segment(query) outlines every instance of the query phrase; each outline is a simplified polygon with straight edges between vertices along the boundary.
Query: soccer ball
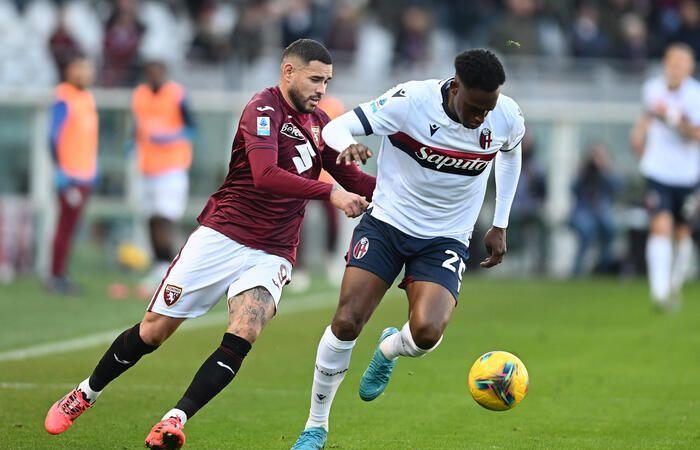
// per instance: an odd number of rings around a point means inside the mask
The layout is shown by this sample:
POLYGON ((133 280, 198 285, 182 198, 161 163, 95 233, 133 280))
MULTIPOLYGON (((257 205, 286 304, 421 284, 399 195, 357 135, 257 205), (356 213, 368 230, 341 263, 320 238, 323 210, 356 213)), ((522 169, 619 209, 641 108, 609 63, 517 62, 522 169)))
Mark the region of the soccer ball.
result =
POLYGON ((527 393, 529 381, 527 369, 520 359, 510 353, 502 351, 492 351, 480 356, 471 367, 468 377, 468 384, 472 396, 479 405, 490 410, 499 411, 512 409, 521 402, 527 393))

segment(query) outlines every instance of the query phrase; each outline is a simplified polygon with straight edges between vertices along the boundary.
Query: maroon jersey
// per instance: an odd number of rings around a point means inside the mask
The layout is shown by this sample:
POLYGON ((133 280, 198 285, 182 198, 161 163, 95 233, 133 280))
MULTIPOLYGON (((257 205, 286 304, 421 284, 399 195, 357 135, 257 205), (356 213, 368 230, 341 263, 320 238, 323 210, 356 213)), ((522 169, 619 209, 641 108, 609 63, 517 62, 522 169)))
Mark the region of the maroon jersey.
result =
POLYGON ((295 262, 301 224, 309 199, 329 200, 332 185, 317 180, 323 167, 346 189, 371 199, 375 183, 375 178, 365 174, 354 165, 336 164, 337 152, 324 144, 320 132, 330 118, 318 108, 311 114, 302 114, 293 109, 283 97, 279 87, 272 87, 257 93, 246 106, 241 116, 233 143, 228 175, 222 185, 209 199, 198 219, 200 224, 211 228, 244 245, 283 257, 291 262, 295 262))

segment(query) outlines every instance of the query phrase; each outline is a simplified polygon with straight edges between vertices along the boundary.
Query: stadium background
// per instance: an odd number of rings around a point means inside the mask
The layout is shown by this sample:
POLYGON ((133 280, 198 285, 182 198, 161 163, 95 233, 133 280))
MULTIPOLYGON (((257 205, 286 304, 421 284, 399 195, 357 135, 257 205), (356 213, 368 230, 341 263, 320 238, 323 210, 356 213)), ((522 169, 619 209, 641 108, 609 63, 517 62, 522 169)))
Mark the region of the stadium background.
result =
MULTIPOLYGON (((120 381, 123 398, 106 400, 76 433, 51 442, 37 425, 52 398, 88 370, 111 331, 137 320, 144 305, 136 299, 109 300, 106 287, 116 281, 134 282, 140 276, 118 265, 118 247, 127 241, 146 248, 143 220, 136 212, 135 172, 128 148, 132 130, 128 101, 144 60, 167 60, 172 78, 186 85, 198 127, 187 216, 181 223, 183 239, 194 226, 194 217, 225 175, 233 133, 241 110, 253 92, 277 82, 280 49, 298 37, 312 37, 327 43, 334 57, 334 77, 328 92, 349 107, 378 95, 402 80, 450 77, 454 55, 466 47, 487 46, 502 55, 509 78, 503 90, 519 102, 526 116, 533 174, 540 173, 543 185, 536 196, 516 197, 506 262, 488 275, 474 267, 462 295, 472 303, 451 326, 444 350, 424 361, 406 363, 393 389, 403 411, 417 410, 434 395, 440 402, 427 409, 440 420, 422 427, 420 413, 397 417, 372 441, 359 430, 395 413, 388 399, 376 409, 361 407, 351 387, 382 323, 375 319, 361 341, 347 381, 334 408, 332 445, 349 448, 499 448, 489 430, 499 430, 513 448, 691 448, 698 445, 697 386, 689 374, 700 368, 697 352, 698 283, 689 286, 684 311, 663 319, 652 315, 643 278, 643 244, 648 221, 643 206, 643 183, 627 136, 640 113, 640 90, 643 80, 659 71, 659 58, 668 42, 685 41, 700 55, 700 7, 696 1, 595 1, 479 0, 467 2, 429 1, 86 1, 0 1, 0 279, 0 305, 4 311, 0 336, 0 399, 21 405, 1 412, 0 448, 87 448, 110 410, 117 421, 143 416, 146 426, 188 381, 224 321, 221 310, 173 341, 192 357, 180 366, 167 358, 178 353, 173 347, 120 381), (100 177, 77 239, 71 271, 87 288, 84 296, 74 299, 52 298, 41 289, 55 216, 51 161, 48 146, 48 108, 60 65, 76 51, 88 55, 99 67, 95 93, 100 116, 100 177), (582 275, 600 271, 604 276, 571 281, 577 243, 570 221, 574 201, 573 184, 593 147, 604 146, 622 188, 614 195, 615 265, 598 268, 595 244, 585 258, 582 275), (530 396, 513 414, 494 419, 467 402, 463 381, 467 367, 478 354, 496 347, 516 352, 529 367, 534 385, 530 396), (143 412, 129 414, 131 394, 143 412), (175 373, 166 384, 155 374, 175 373), (157 384, 159 395, 140 395, 157 384), (450 379, 432 391, 426 387, 445 379, 450 379), (80 356, 80 365, 65 363, 80 356), (127 389, 128 380, 142 388, 127 389), (638 420, 629 419, 636 407, 638 420)), ((213 406, 211 415, 192 427, 203 448, 221 448, 231 433, 243 440, 242 448, 284 448, 303 420, 315 342, 330 315, 337 289, 322 276, 328 267, 337 272, 341 255, 322 258, 323 217, 312 205, 304 231, 304 254, 314 280, 308 292, 289 295, 290 314, 281 316, 262 341, 248 370, 253 381, 236 382, 213 406), (271 374, 280 358, 299 357, 279 364, 291 368, 289 388, 271 374), (279 431, 263 427, 272 406, 283 409, 279 431), (240 402, 256 403, 247 419, 232 415, 229 410, 240 402), (214 419, 249 426, 248 431, 232 431, 214 419), (276 400, 264 399, 266 389, 273 389, 276 400)), ((133 423, 106 433, 125 448, 140 441, 142 432, 133 423)), ((489 225, 493 195, 489 195, 474 239, 472 264, 479 261, 480 237, 489 225)), ((405 307, 396 292, 378 316, 398 323, 405 307)), ((339 249, 344 249, 353 223, 344 220, 339 249)))

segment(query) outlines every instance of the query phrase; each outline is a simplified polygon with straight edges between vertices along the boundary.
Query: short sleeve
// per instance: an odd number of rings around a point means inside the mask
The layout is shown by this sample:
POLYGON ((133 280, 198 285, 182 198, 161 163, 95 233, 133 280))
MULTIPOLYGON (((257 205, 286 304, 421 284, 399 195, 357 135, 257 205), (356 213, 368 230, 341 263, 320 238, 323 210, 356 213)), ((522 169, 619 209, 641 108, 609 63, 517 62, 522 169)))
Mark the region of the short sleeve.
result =
POLYGON ((514 103, 512 112, 511 113, 513 117, 509 135, 508 136, 508 141, 503 144, 501 151, 507 152, 517 147, 521 142, 524 136, 526 128, 523 114, 519 106, 514 103))
POLYGON ((410 108, 410 98, 404 85, 398 85, 377 98, 369 102, 361 104, 353 110, 361 121, 366 135, 374 134, 381 135, 390 135, 395 133, 402 128, 408 116, 410 108))
POLYGON ((255 96, 246 106, 242 114, 239 124, 239 130, 242 135, 247 153, 253 150, 260 149, 268 149, 274 151, 278 151, 278 131, 280 127, 283 114, 279 106, 272 96, 263 93, 255 96))

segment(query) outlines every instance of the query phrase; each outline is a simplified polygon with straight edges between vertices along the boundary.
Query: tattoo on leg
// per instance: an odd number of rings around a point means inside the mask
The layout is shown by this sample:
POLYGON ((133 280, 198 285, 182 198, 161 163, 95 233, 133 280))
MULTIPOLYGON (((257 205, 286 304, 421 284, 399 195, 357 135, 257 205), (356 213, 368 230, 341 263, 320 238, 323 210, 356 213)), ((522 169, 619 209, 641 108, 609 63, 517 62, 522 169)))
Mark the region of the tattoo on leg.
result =
POLYGON ((260 287, 256 287, 240 294, 229 299, 229 321, 231 326, 236 328, 242 334, 246 334, 254 339, 259 333, 267 322, 274 314, 275 309, 274 300, 271 294, 264 288, 260 287))

